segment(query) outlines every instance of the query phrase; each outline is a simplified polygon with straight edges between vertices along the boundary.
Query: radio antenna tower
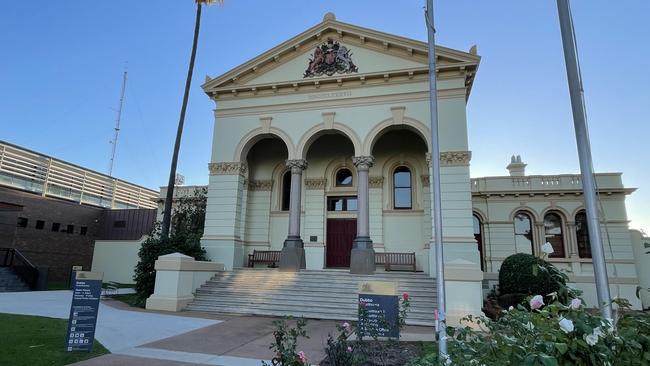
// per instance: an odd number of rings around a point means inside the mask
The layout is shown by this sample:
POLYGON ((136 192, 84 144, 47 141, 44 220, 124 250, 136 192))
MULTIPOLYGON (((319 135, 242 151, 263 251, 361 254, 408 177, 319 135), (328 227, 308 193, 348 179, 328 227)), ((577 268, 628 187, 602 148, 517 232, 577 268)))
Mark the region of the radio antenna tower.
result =
POLYGON ((127 71, 125 66, 125 70, 123 74, 123 78, 120 98, 119 101, 119 106, 117 112, 116 124, 114 130, 114 137, 110 142, 112 145, 112 149, 109 167, 108 175, 112 176, 117 144, 120 128, 121 117, 124 98, 126 82, 127 80, 127 71))

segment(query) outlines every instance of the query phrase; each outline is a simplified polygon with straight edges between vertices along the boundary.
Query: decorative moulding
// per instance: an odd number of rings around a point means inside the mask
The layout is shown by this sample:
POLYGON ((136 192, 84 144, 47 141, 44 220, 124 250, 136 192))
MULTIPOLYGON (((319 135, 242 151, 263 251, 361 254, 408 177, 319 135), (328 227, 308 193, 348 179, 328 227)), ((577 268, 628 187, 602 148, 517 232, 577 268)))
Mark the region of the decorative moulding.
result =
POLYGON ((383 186, 384 177, 382 176, 372 176, 370 177, 369 178, 369 188, 382 188, 383 186))
POLYGON ((250 180, 248 183, 248 190, 251 191, 270 191, 272 190, 273 180, 250 180))
POLYGON ((306 189, 313 190, 321 189, 325 189, 326 184, 327 180, 324 178, 312 178, 308 179, 305 179, 305 185, 306 189))
POLYGON ((405 112, 405 107, 403 106, 390 107, 391 111, 394 125, 399 125, 403 124, 403 120, 405 112))
POLYGON ((243 176, 247 173, 248 169, 246 163, 236 162, 218 162, 216 163, 209 163, 208 166, 210 175, 236 175, 238 174, 243 176))
POLYGON ((471 151, 449 151, 445 152, 440 152, 440 158, 441 166, 461 166, 468 165, 471 159, 471 151))

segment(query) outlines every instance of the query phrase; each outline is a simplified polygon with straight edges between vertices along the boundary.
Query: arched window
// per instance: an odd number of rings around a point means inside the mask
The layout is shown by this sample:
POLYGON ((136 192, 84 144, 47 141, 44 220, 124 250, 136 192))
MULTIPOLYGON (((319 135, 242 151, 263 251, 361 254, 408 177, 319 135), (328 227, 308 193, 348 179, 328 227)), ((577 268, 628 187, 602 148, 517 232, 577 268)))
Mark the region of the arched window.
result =
POLYGON ((484 264, 483 247, 482 224, 480 219, 475 213, 472 218, 473 218, 473 228, 475 240, 477 241, 479 253, 480 255, 480 261, 481 269, 483 272, 484 268, 484 264))
POLYGON ((291 182, 291 171, 286 171, 282 177, 282 182, 281 189, 282 187, 281 196, 281 211, 289 211, 290 207, 291 182))
POLYGON ((404 166, 400 166, 395 169, 393 175, 393 195, 394 209, 412 209, 412 182, 410 169, 404 166))
POLYGON ((336 177, 336 186, 339 187, 351 187, 353 184, 353 178, 352 173, 349 169, 345 168, 344 168, 337 170, 336 177))
POLYGON ((531 248, 531 254, 535 254, 533 236, 532 225, 532 221, 530 217, 527 213, 521 211, 516 213, 514 217, 514 224, 515 244, 516 248, 531 248))
POLYGON ((551 244, 554 250, 555 251, 548 256, 554 258, 565 258, 565 252, 563 243, 562 220, 560 216, 556 213, 552 213, 547 213, 544 217, 545 240, 551 244))
POLYGON ((588 232, 588 228, 587 219, 585 211, 581 211, 576 214, 575 218, 576 234, 577 239, 578 253, 580 258, 592 258, 591 250, 588 232))

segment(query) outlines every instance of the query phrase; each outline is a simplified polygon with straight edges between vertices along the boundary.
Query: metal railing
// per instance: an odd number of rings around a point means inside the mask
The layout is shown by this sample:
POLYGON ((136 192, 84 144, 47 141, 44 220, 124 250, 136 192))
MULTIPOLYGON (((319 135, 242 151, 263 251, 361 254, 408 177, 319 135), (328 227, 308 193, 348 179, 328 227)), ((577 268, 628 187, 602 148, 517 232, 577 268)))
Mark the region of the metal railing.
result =
POLYGON ((31 290, 36 289, 38 278, 38 270, 18 249, 12 248, 0 248, 0 266, 6 267, 10 267, 23 281, 31 290))

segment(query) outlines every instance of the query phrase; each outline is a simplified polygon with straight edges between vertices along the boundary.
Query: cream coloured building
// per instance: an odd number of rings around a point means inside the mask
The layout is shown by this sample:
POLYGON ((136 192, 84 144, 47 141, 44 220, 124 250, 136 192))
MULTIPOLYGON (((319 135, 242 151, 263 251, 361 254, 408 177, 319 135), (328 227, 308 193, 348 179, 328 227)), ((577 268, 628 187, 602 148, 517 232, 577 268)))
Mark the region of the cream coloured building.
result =
MULTIPOLYGON (((222 263, 230 274, 218 275, 213 282, 230 281, 227 293, 222 285, 199 289, 192 309, 216 309, 276 315, 284 311, 302 315, 307 309, 292 302, 296 293, 278 294, 276 310, 266 307, 271 301, 255 292, 277 287, 283 292, 296 278, 289 273, 317 272, 317 282, 342 281, 342 270, 361 276, 375 273, 375 252, 415 253, 417 269, 430 277, 435 273, 430 211, 429 168, 430 125, 427 44, 341 22, 328 12, 321 23, 216 78, 207 78, 202 89, 216 104, 206 219, 202 243, 212 261, 222 263), (281 251, 280 271, 236 271, 247 265, 248 255, 256 251, 281 251)), ((575 285, 585 290, 586 301, 595 306, 592 265, 585 247, 580 176, 525 176, 525 164, 514 157, 509 167, 511 176, 470 179, 471 150, 468 145, 466 109, 480 60, 475 47, 467 52, 436 46, 437 66, 441 178, 447 302, 449 319, 480 312, 485 290, 496 280, 500 264, 508 255, 518 252, 539 253, 539 246, 548 240, 557 249, 550 261, 568 270, 575 285)), ((634 301, 634 290, 638 282, 623 199, 633 191, 623 187, 620 174, 601 174, 597 177, 604 216, 603 229, 607 243, 606 253, 614 293, 634 301)), ((430 324, 434 294, 429 281, 421 280, 425 290, 420 305, 422 324, 430 324)))

